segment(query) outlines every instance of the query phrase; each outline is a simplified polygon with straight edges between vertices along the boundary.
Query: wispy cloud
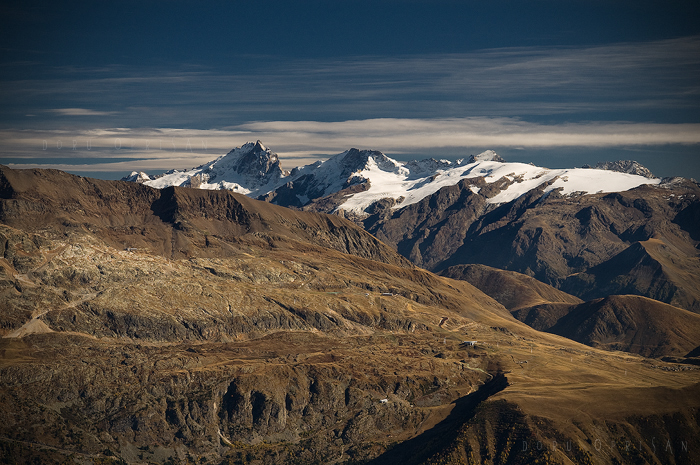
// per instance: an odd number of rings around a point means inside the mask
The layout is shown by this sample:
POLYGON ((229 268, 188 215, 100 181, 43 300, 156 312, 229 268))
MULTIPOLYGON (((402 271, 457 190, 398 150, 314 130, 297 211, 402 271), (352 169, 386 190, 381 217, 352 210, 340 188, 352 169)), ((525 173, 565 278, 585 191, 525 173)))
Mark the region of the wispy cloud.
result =
POLYGON ((10 130, 0 131, 2 163, 11 159, 15 166, 36 166, 32 159, 41 158, 44 166, 63 169, 67 166, 87 165, 93 171, 165 170, 171 168, 188 168, 207 162, 248 141, 261 140, 281 156, 283 165, 289 168, 325 158, 352 147, 380 150, 391 154, 420 153, 437 156, 446 149, 465 154, 484 148, 537 149, 551 149, 571 147, 595 149, 617 147, 646 147, 666 145, 700 145, 700 124, 663 124, 620 122, 602 122, 551 124, 533 123, 514 118, 476 118, 410 119, 386 118, 335 122, 303 121, 276 121, 247 123, 219 130, 125 128, 97 129, 75 132, 63 130, 44 131, 10 130), (52 157, 58 161, 54 164, 49 163, 52 157), (71 162, 66 162, 65 157, 72 157, 71 162))
POLYGON ((460 118, 465 116, 538 118, 546 116, 561 120, 619 119, 660 122, 668 121, 681 122, 697 114, 700 94, 700 36, 640 43, 624 43, 593 47, 522 47, 484 50, 470 53, 415 56, 367 56, 339 59, 288 59, 271 57, 250 67, 238 64, 227 69, 192 68, 184 65, 167 69, 122 67, 49 70, 41 79, 4 81, 0 93, 9 109, 17 109, 17 115, 35 114, 51 105, 60 110, 38 119, 49 128, 65 127, 67 123, 55 115, 100 116, 112 126, 221 128, 250 121, 297 120, 334 121, 385 118, 460 118), (98 113, 79 113, 91 108, 100 108, 98 113))
POLYGON ((281 155, 283 164, 288 168, 332 155, 352 147, 377 149, 391 154, 468 154, 486 148, 552 149, 578 147, 593 150, 609 148, 696 147, 700 142, 700 79, 700 36, 652 42, 615 44, 595 47, 521 47, 483 50, 469 53, 415 56, 367 56, 339 59, 253 59, 254 67, 237 62, 225 70, 190 66, 152 67, 62 68, 33 73, 40 78, 0 80, 0 96, 4 105, 0 117, 0 163, 61 168, 84 165, 95 171, 159 170, 191 167, 213 159, 246 142, 259 139, 281 155))
POLYGON ((659 124, 620 122, 573 123, 548 125, 522 121, 514 118, 452 118, 448 119, 379 119, 333 122, 302 121, 298 122, 263 122, 243 124, 236 128, 240 131, 247 131, 259 138, 274 143, 302 148, 327 147, 340 148, 360 144, 365 148, 380 148, 385 151, 398 152, 409 150, 451 147, 517 147, 540 148, 563 147, 601 147, 700 143, 700 124, 659 124))
POLYGON ((47 112, 56 114, 64 116, 103 116, 112 115, 118 112, 110 111, 100 111, 88 109, 80 108, 61 108, 59 109, 54 109, 46 110, 47 112))

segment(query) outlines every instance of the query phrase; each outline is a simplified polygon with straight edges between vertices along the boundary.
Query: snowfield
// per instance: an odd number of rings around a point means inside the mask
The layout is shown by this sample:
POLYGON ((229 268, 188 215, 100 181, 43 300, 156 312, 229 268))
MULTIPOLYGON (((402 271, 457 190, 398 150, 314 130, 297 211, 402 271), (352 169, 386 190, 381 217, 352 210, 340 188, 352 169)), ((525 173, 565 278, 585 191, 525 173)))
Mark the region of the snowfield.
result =
MULTIPOLYGON (((560 188, 561 195, 621 192, 646 184, 659 184, 661 180, 612 171, 593 169, 548 169, 521 163, 507 163, 486 160, 464 165, 457 162, 452 166, 437 170, 429 176, 414 179, 408 174, 383 171, 374 164, 368 164, 367 168, 359 173, 363 177, 370 180, 371 186, 369 190, 352 195, 338 209, 360 213, 375 201, 388 197, 396 199, 404 197, 403 201, 393 206, 394 210, 417 202, 444 187, 457 184, 461 179, 483 177, 486 183, 492 183, 504 178, 514 182, 496 195, 487 200, 491 204, 508 203, 542 184, 554 181, 544 190, 545 194, 560 188)), ((477 194, 479 189, 475 187, 471 190, 477 194)))

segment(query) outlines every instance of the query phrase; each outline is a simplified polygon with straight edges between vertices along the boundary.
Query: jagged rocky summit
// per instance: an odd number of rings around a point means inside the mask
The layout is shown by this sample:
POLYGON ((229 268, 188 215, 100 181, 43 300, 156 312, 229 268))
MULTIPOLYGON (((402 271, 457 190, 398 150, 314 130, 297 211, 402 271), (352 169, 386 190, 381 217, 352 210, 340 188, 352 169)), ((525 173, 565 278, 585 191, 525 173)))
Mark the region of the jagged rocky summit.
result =
POLYGON ((148 174, 142 171, 140 172, 136 171, 132 171, 129 175, 122 178, 121 181, 135 182, 141 184, 147 181, 150 181, 151 179, 148 174))
POLYGON ((613 162, 609 161, 602 162, 598 162, 594 168, 589 165, 584 165, 583 168, 589 169, 608 170, 641 176, 651 179, 655 177, 650 170, 637 162, 632 160, 621 160, 613 162))
POLYGON ((492 161, 504 163, 507 161, 500 156, 493 150, 487 150, 478 155, 470 155, 468 163, 475 163, 481 161, 492 161))
MULTIPOLYGON (((653 177, 650 171, 635 162, 619 162, 600 165, 592 169, 548 169, 528 164, 507 162, 491 149, 458 161, 438 160, 432 158, 401 163, 378 151, 352 148, 326 160, 295 168, 290 172, 282 170, 278 155, 258 142, 246 144, 213 161, 189 170, 172 170, 153 178, 141 173, 134 172, 123 180, 138 182, 154 187, 183 186, 205 189, 226 189, 283 206, 333 213, 341 213, 361 218, 387 208, 402 208, 416 203, 445 187, 455 185, 464 179, 481 179, 491 187, 488 191, 488 203, 496 205, 509 202, 534 189, 544 187, 542 195, 555 191, 562 195, 570 195, 621 192, 646 184, 659 184, 660 180, 653 177)), ((475 193, 481 187, 472 187, 475 193)))
POLYGON ((144 173, 133 172, 121 180, 138 182, 157 188, 163 188, 171 186, 187 186, 195 188, 228 190, 248 195, 254 197, 278 186, 280 180, 289 174, 281 168, 277 154, 265 147, 261 141, 254 143, 247 143, 212 161, 188 170, 171 170, 161 175, 151 178, 144 173))

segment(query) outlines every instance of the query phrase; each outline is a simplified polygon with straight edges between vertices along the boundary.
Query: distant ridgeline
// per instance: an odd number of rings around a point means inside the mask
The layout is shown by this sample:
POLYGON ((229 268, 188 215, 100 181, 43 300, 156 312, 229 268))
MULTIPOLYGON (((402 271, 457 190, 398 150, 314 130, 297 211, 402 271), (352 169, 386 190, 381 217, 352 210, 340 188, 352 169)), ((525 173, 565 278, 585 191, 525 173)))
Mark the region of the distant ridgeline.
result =
POLYGON ((513 200, 534 189, 544 186, 543 195, 557 190, 561 195, 621 192, 646 184, 657 185, 663 181, 653 177, 650 171, 633 161, 599 163, 593 172, 583 169, 564 169, 554 170, 521 163, 508 163, 492 150, 455 161, 428 159, 401 163, 388 157, 379 151, 351 149, 326 160, 295 168, 290 172, 282 169, 278 155, 259 142, 243 145, 212 161, 190 170, 172 170, 152 178, 142 172, 133 172, 122 180, 143 183, 152 187, 185 186, 203 189, 225 189, 284 206, 309 209, 331 213, 347 212, 362 217, 389 205, 395 210, 418 202, 444 187, 453 186, 465 179, 476 185, 480 179, 489 186, 487 199, 490 204, 502 204, 513 200))

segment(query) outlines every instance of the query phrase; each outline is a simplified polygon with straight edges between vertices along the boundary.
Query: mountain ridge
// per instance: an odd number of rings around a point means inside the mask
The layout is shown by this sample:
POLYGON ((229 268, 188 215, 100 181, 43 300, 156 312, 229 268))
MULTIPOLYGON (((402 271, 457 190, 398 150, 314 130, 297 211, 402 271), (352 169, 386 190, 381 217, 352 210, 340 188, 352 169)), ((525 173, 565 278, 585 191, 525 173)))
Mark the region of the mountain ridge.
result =
POLYGON ((589 165, 584 165, 583 168, 590 168, 615 171, 642 176, 649 178, 653 178, 655 177, 650 170, 633 160, 621 160, 612 162, 608 161, 602 162, 598 162, 593 168, 589 165))
POLYGON ((403 266, 413 267, 409 262, 353 223, 337 216, 291 210, 224 190, 202 190, 179 187, 157 189, 141 184, 83 178, 55 170, 16 170, 0 165, 0 221, 7 225, 32 231, 40 224, 49 225, 56 231, 88 230, 116 248, 146 248, 154 253, 172 257, 186 256, 180 249, 198 243, 200 252, 227 255, 230 247, 224 243, 263 239, 273 245, 282 236, 287 243, 301 240, 345 252, 352 250, 359 256, 363 255, 403 266))
POLYGON ((627 173, 623 165, 592 170, 574 169, 553 170, 520 163, 508 163, 491 149, 458 161, 427 159, 401 163, 376 150, 361 150, 353 148, 322 161, 295 168, 289 172, 281 170, 278 156, 259 141, 254 144, 250 142, 213 161, 190 170, 172 170, 152 179, 145 179, 144 174, 134 172, 122 180, 144 183, 153 187, 182 186, 209 189, 227 189, 288 207, 311 209, 328 213, 343 213, 362 218, 368 216, 374 204, 390 202, 393 209, 411 205, 434 193, 442 187, 453 185, 466 178, 484 178, 488 184, 500 182, 500 191, 489 199, 489 203, 498 204, 510 201, 543 184, 547 185, 543 195, 555 190, 565 194, 625 191, 643 184, 659 184, 661 180, 627 173))
MULTIPOLYGON (((652 178, 649 171, 632 161, 606 162, 595 168, 551 170, 521 163, 507 163, 492 150, 459 161, 429 159, 400 163, 377 151, 351 149, 332 157, 275 177, 281 185, 258 197, 267 202, 303 210, 331 213, 351 219, 417 265, 435 272, 454 265, 476 263, 519 272, 587 300, 614 294, 634 293, 700 313, 700 295, 692 289, 700 277, 700 257, 696 248, 700 243, 700 187, 693 181, 680 178, 652 178), (649 245, 642 253, 655 263, 658 276, 650 278, 649 267, 627 264, 623 257, 634 253, 637 241, 649 245)), ((257 145, 247 145, 230 153, 242 157, 257 145)), ((272 161, 273 153, 267 149, 259 153, 272 161)))

